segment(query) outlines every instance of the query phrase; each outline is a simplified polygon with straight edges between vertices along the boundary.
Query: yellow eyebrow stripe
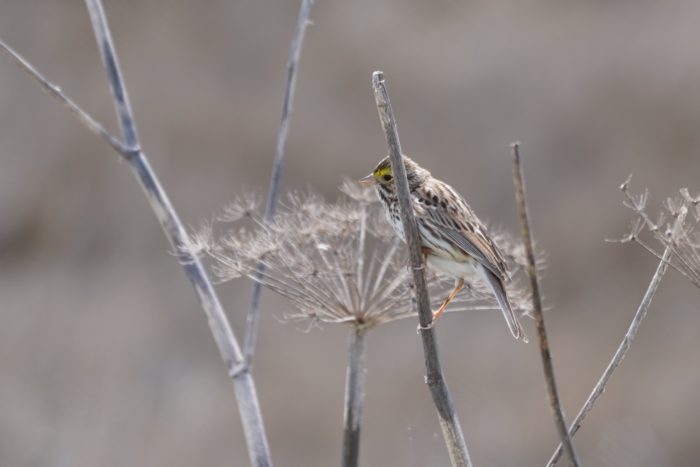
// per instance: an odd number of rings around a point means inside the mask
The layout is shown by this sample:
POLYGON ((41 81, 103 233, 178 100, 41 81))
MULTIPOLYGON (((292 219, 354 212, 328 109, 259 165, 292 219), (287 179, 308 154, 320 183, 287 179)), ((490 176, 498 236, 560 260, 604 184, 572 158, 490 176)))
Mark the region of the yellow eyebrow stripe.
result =
POLYGON ((374 175, 377 177, 382 177, 385 175, 391 175, 391 167, 384 167, 375 171, 374 175))

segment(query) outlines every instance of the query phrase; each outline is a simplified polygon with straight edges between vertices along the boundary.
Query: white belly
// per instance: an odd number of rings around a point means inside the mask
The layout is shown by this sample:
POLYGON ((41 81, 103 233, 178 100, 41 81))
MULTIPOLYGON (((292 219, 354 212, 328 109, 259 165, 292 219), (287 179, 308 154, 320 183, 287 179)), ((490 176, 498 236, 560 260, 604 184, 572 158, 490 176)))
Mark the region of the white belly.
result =
POLYGON ((477 275, 476 265, 473 260, 468 260, 464 262, 457 262, 452 259, 445 258, 432 255, 428 255, 428 266, 434 268, 444 274, 457 278, 463 278, 467 279, 477 275))

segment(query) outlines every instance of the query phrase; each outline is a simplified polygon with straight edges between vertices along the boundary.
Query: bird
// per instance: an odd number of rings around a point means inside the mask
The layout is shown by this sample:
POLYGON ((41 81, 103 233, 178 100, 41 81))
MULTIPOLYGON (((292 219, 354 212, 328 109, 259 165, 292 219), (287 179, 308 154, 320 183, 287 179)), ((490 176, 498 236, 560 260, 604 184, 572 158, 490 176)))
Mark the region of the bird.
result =
MULTIPOLYGON (((432 176, 430 172, 408 157, 403 156, 414 215, 417 223, 422 252, 429 266, 448 276, 456 278, 454 288, 437 310, 432 312, 433 318, 429 328, 433 326, 449 304, 464 287, 465 281, 476 275, 490 288, 502 312, 512 336, 517 340, 527 343, 527 338, 521 324, 508 299, 505 284, 509 277, 508 267, 503 255, 488 233, 486 228, 463 197, 448 184, 432 176)), ((384 209, 388 221, 397 235, 405 242, 404 230, 399 211, 399 204, 395 180, 389 155, 381 160, 370 174, 359 180, 362 184, 373 185, 384 209)))

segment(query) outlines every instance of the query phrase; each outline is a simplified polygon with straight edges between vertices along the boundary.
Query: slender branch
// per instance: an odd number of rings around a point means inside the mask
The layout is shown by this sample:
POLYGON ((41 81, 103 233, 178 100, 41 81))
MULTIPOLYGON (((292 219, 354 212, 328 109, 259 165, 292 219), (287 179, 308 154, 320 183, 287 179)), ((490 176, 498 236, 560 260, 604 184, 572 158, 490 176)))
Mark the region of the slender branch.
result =
MULTIPOLYGON (((264 223, 268 224, 274 216, 279 193, 279 187, 284 166, 285 150, 288 137, 296 79, 304 37, 307 25, 310 24, 310 14, 313 0, 302 0, 287 63, 287 71, 280 124, 278 130, 276 148, 263 219, 264 223)), ((254 281, 249 309, 246 320, 246 330, 244 342, 244 356, 246 364, 250 366, 253 358, 258 332, 260 316, 260 302, 262 287, 260 281, 254 281)), ((264 264, 258 263, 256 272, 259 277, 264 270, 264 264)))
POLYGON ((537 273, 533 242, 529 224, 528 213, 519 149, 519 143, 511 144, 513 160, 513 179, 515 188, 516 200, 521 226, 521 232, 526 251, 526 255, 528 266, 528 273, 532 291, 533 313, 538 333, 540 352, 542 360, 549 401, 553 413, 554 421, 563 445, 572 466, 576 467, 580 465, 572 442, 567 430, 563 412, 557 389, 552 360, 547 337, 542 307, 542 303, 537 273))
MULTIPOLYGON (((184 227, 148 162, 145 154, 139 149, 127 158, 144 190, 154 212, 179 257, 188 278, 193 285, 207 317, 214 338, 233 381, 251 462, 254 466, 268 466, 272 465, 253 378, 244 366, 241 351, 216 293, 198 257, 193 253, 184 227)), ((88 9, 103 63, 106 69, 123 137, 128 147, 141 148, 135 122, 121 73, 101 0, 85 0, 88 9)))
POLYGON ((401 218, 410 255, 410 259, 416 290, 416 295, 426 371, 426 382, 429 388, 438 413, 440 425, 450 458, 453 466, 468 466, 472 465, 459 421, 441 367, 435 334, 431 327, 432 315, 425 277, 419 236, 416 222, 413 212, 405 168, 395 119, 385 84, 383 72, 375 71, 372 76, 372 82, 376 105, 389 149, 392 169, 397 186, 401 218))
POLYGON ((354 326, 350 334, 346 380, 344 410, 344 427, 342 461, 342 467, 354 467, 358 466, 360 437, 364 396, 364 390, 366 378, 366 329, 360 326, 354 326))
POLYGON ((17 52, 0 39, 0 50, 4 53, 28 75, 38 83, 48 94, 56 99, 60 102, 86 127, 93 133, 101 137, 120 154, 126 157, 131 153, 136 149, 126 147, 116 138, 112 135, 97 121, 94 118, 81 108, 60 89, 60 87, 47 80, 36 68, 17 52))
MULTIPOLYGON (((568 432, 571 437, 575 435, 581 427, 584 419, 592 409, 599 396, 604 392, 606 386, 612 375, 621 363, 629 349, 647 312, 653 298, 669 265, 671 250, 670 248, 666 248, 640 304, 635 313, 626 333, 608 365, 581 408, 570 427, 568 432)), ((562 453, 562 445, 560 444, 548 462, 546 467, 554 467, 557 463, 562 453)))

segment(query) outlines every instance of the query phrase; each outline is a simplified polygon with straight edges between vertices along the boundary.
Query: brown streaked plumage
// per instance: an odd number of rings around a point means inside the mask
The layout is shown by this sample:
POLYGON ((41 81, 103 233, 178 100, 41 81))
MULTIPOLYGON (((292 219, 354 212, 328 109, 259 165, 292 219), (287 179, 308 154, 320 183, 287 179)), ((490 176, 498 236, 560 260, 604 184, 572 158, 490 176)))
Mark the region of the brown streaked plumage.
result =
MULTIPOLYGON (((476 273, 492 290, 513 336, 517 339, 528 342, 517 316, 511 307, 506 293, 505 282, 509 276, 507 264, 498 248, 489 236, 485 227, 464 199, 449 185, 433 177, 431 173, 404 155, 404 160, 414 213, 416 218, 423 249, 428 264, 443 273, 455 277, 455 287, 438 310, 433 312, 433 325, 451 301, 464 286, 464 280, 476 273)), ((398 235, 405 241, 402 222, 399 213, 399 205, 389 157, 384 157, 371 174, 361 180, 375 185, 377 193, 385 208, 388 220, 398 235)))

